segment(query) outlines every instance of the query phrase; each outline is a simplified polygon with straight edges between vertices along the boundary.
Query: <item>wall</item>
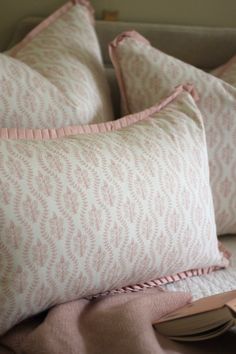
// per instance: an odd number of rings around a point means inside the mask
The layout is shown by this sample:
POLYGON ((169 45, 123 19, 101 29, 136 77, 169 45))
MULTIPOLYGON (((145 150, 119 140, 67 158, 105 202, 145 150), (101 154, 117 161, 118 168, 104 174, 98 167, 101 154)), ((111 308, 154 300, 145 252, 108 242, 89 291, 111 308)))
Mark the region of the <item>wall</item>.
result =
MULTIPOLYGON (((135 21, 177 24, 198 25, 215 26, 232 27, 236 27, 236 0, 90 0, 95 8, 97 18, 101 18, 103 9, 112 10, 119 10, 120 20, 127 21, 135 21)), ((20 19, 30 15, 41 16, 45 16, 65 2, 65 0, 0 0, 0 49, 3 49, 9 41, 16 24, 20 19)))
POLYGON ((130 21, 141 21, 165 23, 195 25, 217 26, 232 27, 236 27, 236 0, 91 0, 91 1, 96 9, 97 14, 100 18, 103 8, 113 10, 118 9, 120 12, 120 19, 130 21))

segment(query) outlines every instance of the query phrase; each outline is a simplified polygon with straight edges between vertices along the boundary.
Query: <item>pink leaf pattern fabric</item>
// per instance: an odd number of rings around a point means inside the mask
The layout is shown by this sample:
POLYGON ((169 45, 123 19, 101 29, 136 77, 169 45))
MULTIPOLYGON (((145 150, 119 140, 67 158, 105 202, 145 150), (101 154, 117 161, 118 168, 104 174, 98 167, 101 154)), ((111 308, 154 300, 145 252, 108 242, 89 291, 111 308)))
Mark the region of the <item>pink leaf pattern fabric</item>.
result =
POLYGON ((205 137, 201 114, 187 88, 179 87, 173 94, 160 104, 142 112, 116 121, 95 125, 72 127, 65 130, 49 130, 39 131, 20 129, 0 129, 0 185, 9 188, 10 193, 0 198, 0 284, 0 335, 23 319, 56 304, 122 287, 165 277, 166 282, 175 280, 183 273, 185 277, 215 270, 228 265, 228 260, 218 248, 212 199, 209 183, 209 173, 205 137), (12 169, 15 160, 19 163, 17 169, 12 169), (184 207, 187 195, 188 208, 184 207), (115 170, 121 172, 116 176, 115 170))
POLYGON ((235 151, 236 145, 236 85, 235 58, 229 63, 213 72, 214 75, 219 75, 220 79, 191 66, 152 47, 147 40, 136 32, 128 32, 120 35, 110 44, 110 54, 115 68, 121 91, 123 107, 126 113, 134 113, 153 105, 166 95, 173 87, 185 83, 193 83, 200 96, 198 106, 204 119, 210 167, 210 178, 216 215, 217 233, 221 234, 236 233, 236 155, 235 151))
POLYGON ((112 120, 113 115, 110 95, 105 75, 98 41, 92 21, 92 15, 84 1, 70 1, 38 26, 21 42, 7 53, 0 55, 0 82, 1 86, 0 99, 0 126, 8 128, 20 127, 31 128, 58 128, 66 125, 70 125, 94 123, 112 120))

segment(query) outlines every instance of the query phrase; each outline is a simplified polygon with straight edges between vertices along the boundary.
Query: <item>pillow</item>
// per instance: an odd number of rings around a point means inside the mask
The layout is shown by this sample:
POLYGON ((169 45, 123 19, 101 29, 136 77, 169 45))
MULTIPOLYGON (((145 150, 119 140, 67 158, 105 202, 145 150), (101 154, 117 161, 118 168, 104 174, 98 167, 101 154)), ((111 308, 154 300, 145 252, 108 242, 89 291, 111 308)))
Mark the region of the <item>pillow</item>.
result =
POLYGON ((69 2, 34 29, 26 38, 7 53, 8 56, 1 55, 0 62, 0 81, 4 83, 5 91, 0 94, 0 126, 5 127, 46 128, 58 128, 65 125, 83 124, 113 120, 111 100, 106 80, 99 46, 92 21, 92 17, 86 1, 79 0, 69 2), (18 60, 12 61, 11 56, 18 60))
MULTIPOLYGON (((120 35, 110 45, 110 52, 111 58, 115 67, 120 86, 124 110, 129 113, 133 113, 146 108, 158 101, 169 92, 172 88, 181 83, 188 82, 193 83, 200 94, 200 98, 198 106, 203 116, 205 125, 210 167, 210 177, 216 216, 217 234, 236 233, 236 155, 235 151, 236 147, 236 88, 219 79, 192 66, 170 56, 152 47, 147 40, 136 32, 128 32, 120 35)), ((234 76, 234 83, 236 86, 236 76, 234 76)))
POLYGON ((204 131, 201 116, 190 93, 191 88, 179 87, 173 94, 160 104, 144 111, 115 121, 94 125, 70 127, 55 130, 0 129, 0 183, 2 192, 0 196, 0 312, 0 335, 21 320, 56 304, 126 286, 155 279, 178 280, 184 275, 191 276, 228 266, 228 260, 218 248, 212 199, 209 181, 208 163, 204 131))

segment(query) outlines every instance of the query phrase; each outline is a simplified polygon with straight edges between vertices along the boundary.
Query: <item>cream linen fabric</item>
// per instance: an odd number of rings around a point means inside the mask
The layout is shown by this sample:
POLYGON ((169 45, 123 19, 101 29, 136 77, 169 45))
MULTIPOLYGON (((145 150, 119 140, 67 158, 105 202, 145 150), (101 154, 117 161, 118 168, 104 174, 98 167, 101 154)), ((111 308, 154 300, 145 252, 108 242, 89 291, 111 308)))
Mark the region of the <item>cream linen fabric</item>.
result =
MULTIPOLYGON (((209 158, 211 183, 215 208, 217 229, 217 234, 236 233, 236 155, 235 151, 236 145, 236 88, 221 80, 152 47, 147 40, 136 32, 126 32, 115 39, 110 46, 110 52, 116 71, 120 86, 124 108, 126 112, 133 113, 143 109, 157 102, 169 92, 174 86, 188 82, 194 84, 200 96, 198 104, 204 119, 209 158)), ((228 66, 220 77, 236 85, 236 78, 232 79, 234 73, 230 73, 230 80, 225 77, 228 69, 232 70, 233 66, 228 66)))
POLYGON ((57 130, 0 130, 0 182, 2 192, 0 196, 0 277, 1 281, 0 296, 0 335, 21 320, 53 305, 116 288, 169 276, 170 281, 177 280, 184 270, 185 277, 211 271, 228 265, 228 261, 218 249, 211 192, 209 184, 209 172, 204 130, 201 116, 191 95, 180 87, 175 93, 159 105, 140 113, 113 122, 57 130))
POLYGON ((111 100, 105 75, 99 46, 92 21, 92 16, 86 1, 71 1, 66 4, 47 19, 40 24, 21 42, 0 58, 0 80, 3 84, 3 89, 0 93, 0 127, 57 128, 67 125, 84 124, 113 120, 111 100), (17 59, 13 62, 9 55, 17 59))

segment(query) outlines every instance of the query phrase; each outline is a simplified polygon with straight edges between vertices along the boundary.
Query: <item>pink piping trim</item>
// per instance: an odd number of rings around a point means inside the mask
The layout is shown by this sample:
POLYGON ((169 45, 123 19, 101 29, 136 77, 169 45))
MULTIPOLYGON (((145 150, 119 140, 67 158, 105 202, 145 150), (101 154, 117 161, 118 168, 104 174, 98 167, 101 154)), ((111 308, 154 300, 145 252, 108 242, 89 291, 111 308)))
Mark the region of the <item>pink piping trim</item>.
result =
POLYGON ((148 45, 150 45, 150 42, 144 37, 136 31, 134 30, 130 30, 132 31, 126 31, 118 35, 111 43, 112 44, 116 47, 118 46, 120 42, 121 42, 127 38, 132 38, 137 40, 148 45))
POLYGON ((236 55, 234 56, 227 62, 221 66, 220 66, 214 70, 213 71, 213 72, 216 71, 216 76, 220 78, 225 72, 226 71, 229 69, 230 69, 230 67, 236 63, 236 55))
POLYGON ((127 31, 122 33, 118 36, 110 43, 108 48, 109 52, 110 58, 115 69, 117 79, 120 89, 120 93, 122 98, 123 106, 124 104, 124 109, 126 113, 131 113, 128 100, 126 89, 126 87, 123 75, 120 65, 119 60, 119 55, 117 49, 117 48, 122 41, 128 38, 132 38, 147 45, 150 45, 150 42, 136 31, 127 31))
POLYGON ((74 6, 78 4, 85 6, 89 13, 91 18, 92 23, 94 24, 94 11, 91 5, 88 0, 71 0, 57 10, 51 15, 44 20, 30 32, 26 35, 24 39, 21 41, 15 46, 14 46, 10 52, 11 56, 13 57, 31 41, 40 33, 45 29, 49 27, 52 24, 59 18, 66 13, 74 6))
POLYGON ((212 267, 195 269, 186 271, 185 272, 181 272, 174 275, 162 277, 158 279, 147 282, 129 286, 123 287, 119 289, 116 289, 104 292, 93 296, 87 297, 87 299, 94 299, 103 296, 113 295, 132 292, 137 292, 150 288, 156 288, 156 287, 163 291, 164 290, 161 286, 165 285, 188 278, 196 276, 206 275, 210 273, 224 268, 225 267, 213 266, 212 267))
MULTIPOLYGON (((178 273, 177 274, 163 277, 147 282, 129 286, 123 287, 122 288, 104 292, 93 296, 87 297, 87 299, 93 299, 97 298, 101 296, 105 296, 125 293, 132 292, 136 292, 144 290, 150 288, 158 288, 163 291, 165 291, 161 286, 172 283, 177 281, 196 276, 206 275, 212 272, 225 268, 229 264, 227 264, 225 267, 213 266, 205 268, 194 269, 178 273)), ((228 263, 231 256, 230 252, 229 252, 221 242, 218 242, 219 251, 223 253, 223 255, 228 261, 228 263)))
POLYGON ((176 88, 174 92, 159 104, 157 104, 141 112, 134 114, 128 115, 124 117, 117 120, 96 124, 87 125, 69 126, 61 128, 55 129, 38 129, 16 128, 0 128, 0 139, 33 140, 48 140, 61 138, 69 136, 74 135, 89 133, 96 133, 107 132, 121 129, 141 120, 147 119, 152 115, 159 112, 175 99, 183 92, 189 92, 193 97, 196 101, 199 98, 193 86, 187 84, 185 85, 181 85, 176 88))

